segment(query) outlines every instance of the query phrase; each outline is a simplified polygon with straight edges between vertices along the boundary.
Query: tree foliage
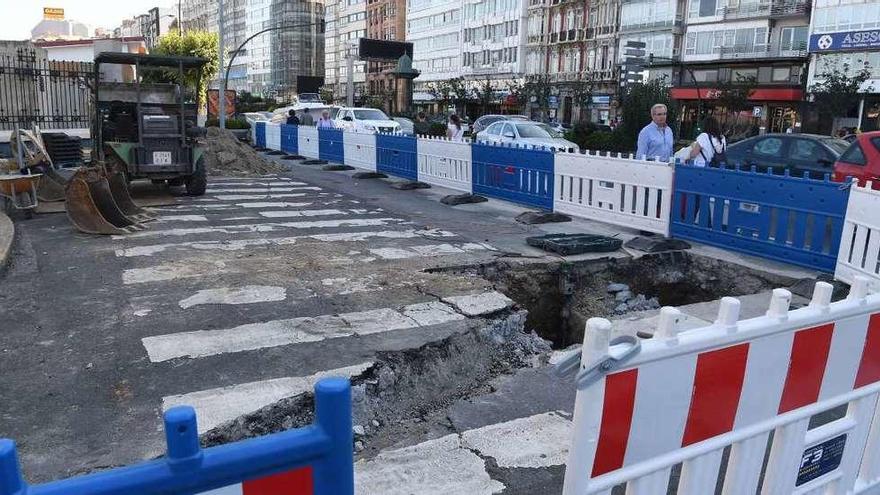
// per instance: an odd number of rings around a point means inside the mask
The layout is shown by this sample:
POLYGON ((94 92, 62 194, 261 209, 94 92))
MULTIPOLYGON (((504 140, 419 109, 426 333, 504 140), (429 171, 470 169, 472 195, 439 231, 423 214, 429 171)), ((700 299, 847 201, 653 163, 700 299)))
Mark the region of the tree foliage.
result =
POLYGON ((548 116, 550 99, 552 88, 550 77, 547 73, 528 76, 525 83, 522 87, 522 92, 526 102, 526 106, 533 106, 538 108, 540 112, 542 121, 546 121, 548 116))
MULTIPOLYGON (((814 97, 817 108, 822 116, 831 118, 845 116, 858 102, 860 98, 859 90, 862 84, 871 78, 871 73, 869 64, 860 60, 856 62, 861 66, 850 75, 850 67, 849 63, 843 63, 841 67, 826 61, 822 69, 815 78, 820 81, 809 88, 814 97)), ((868 88, 869 92, 874 88, 868 88)))
POLYGON ((474 96, 481 108, 481 112, 484 114, 488 113, 490 104, 495 100, 495 91, 488 76, 486 79, 475 84, 473 91, 474 96))
POLYGON ((675 136, 679 138, 677 126, 677 105, 670 95, 669 86, 665 77, 651 80, 645 83, 637 83, 629 85, 625 95, 621 113, 623 122, 616 132, 621 133, 620 142, 629 143, 628 150, 635 150, 639 132, 645 125, 651 121, 651 107, 658 103, 665 104, 668 110, 667 117, 667 123, 673 130, 675 136))
MULTIPOLYGON (((210 61, 202 68, 201 78, 197 80, 197 71, 193 70, 184 72, 184 84, 188 87, 194 87, 198 88, 199 101, 204 104, 206 100, 206 93, 209 83, 217 75, 219 67, 218 56, 218 34, 201 31, 189 31, 182 34, 178 31, 171 31, 159 38, 157 45, 152 49, 152 54, 199 57, 205 58, 210 61)), ((149 79, 155 82, 171 82, 178 83, 178 72, 174 70, 165 70, 161 71, 152 71, 149 79)))
POLYGON ((594 82, 590 74, 579 73, 577 79, 572 82, 571 87, 572 103, 582 109, 586 108, 591 103, 594 89, 594 82))

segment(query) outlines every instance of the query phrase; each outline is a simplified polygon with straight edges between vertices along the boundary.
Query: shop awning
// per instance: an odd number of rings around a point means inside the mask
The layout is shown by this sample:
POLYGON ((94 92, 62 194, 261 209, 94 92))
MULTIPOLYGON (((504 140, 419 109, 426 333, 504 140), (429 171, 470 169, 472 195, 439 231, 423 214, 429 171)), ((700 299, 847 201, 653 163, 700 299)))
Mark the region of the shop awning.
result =
MULTIPOLYGON (((754 90, 750 96, 749 101, 802 101, 804 97, 804 90, 793 88, 760 88, 754 90)), ((696 100, 701 99, 706 100, 718 98, 720 91, 715 88, 686 88, 671 88, 671 98, 679 100, 696 100)))

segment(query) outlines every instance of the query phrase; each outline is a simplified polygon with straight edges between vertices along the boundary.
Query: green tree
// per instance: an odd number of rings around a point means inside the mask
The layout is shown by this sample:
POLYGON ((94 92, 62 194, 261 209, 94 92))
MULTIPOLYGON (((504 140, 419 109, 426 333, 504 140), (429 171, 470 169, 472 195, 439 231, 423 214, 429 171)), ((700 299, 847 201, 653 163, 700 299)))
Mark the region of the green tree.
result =
POLYGON ((665 77, 652 80, 645 83, 637 83, 629 85, 625 94, 622 109, 622 123, 616 132, 620 143, 627 150, 635 150, 639 132, 651 119, 651 107, 655 104, 661 103, 666 105, 668 110, 667 117, 667 123, 673 130, 675 137, 680 138, 677 127, 677 105, 670 95, 669 86, 665 77))
POLYGON ((577 79, 572 82, 571 87, 572 103, 580 108, 580 120, 585 120, 583 117, 584 111, 591 104, 594 88, 594 82, 590 74, 579 73, 577 79))
POLYGON ((537 107, 540 112, 542 121, 546 121, 549 113, 549 104, 552 87, 550 81, 550 77, 547 73, 528 76, 522 90, 527 102, 526 106, 537 107))
POLYGON ((460 113, 470 96, 468 88, 463 77, 458 77, 448 80, 447 82, 450 91, 451 101, 454 107, 456 113, 460 113))
POLYGON ((440 112, 444 113, 452 100, 452 91, 451 87, 447 81, 442 80, 427 84, 427 89, 437 103, 440 107, 440 112))
MULTIPOLYGON (((839 67, 833 63, 826 61, 821 71, 814 78, 820 82, 811 86, 809 90, 813 95, 816 106, 821 116, 828 118, 845 117, 849 112, 859 101, 861 97, 859 90, 862 84, 871 78, 871 73, 869 64, 860 60, 856 62, 862 67, 851 72, 850 64, 844 63, 839 67)), ((873 91, 873 87, 868 87, 867 91, 873 91)))
POLYGON ((480 81, 474 88, 474 95, 480 106, 483 116, 489 112, 489 106, 495 99, 495 91, 488 76, 484 81, 480 81))
POLYGON ((324 102, 328 104, 332 104, 335 100, 335 94, 333 88, 329 86, 321 86, 319 89, 319 93, 321 98, 324 102))
MULTIPOLYGON (((200 57, 210 60, 202 69, 201 78, 197 80, 197 71, 185 71, 184 76, 184 84, 188 87, 197 87, 200 103, 205 104, 208 85, 218 73, 219 64, 218 59, 218 34, 201 31, 189 31, 182 34, 178 31, 171 31, 159 38, 157 45, 152 49, 152 54, 200 57)), ((173 70, 152 71, 149 79, 155 82, 173 82, 178 83, 178 72, 173 70)))

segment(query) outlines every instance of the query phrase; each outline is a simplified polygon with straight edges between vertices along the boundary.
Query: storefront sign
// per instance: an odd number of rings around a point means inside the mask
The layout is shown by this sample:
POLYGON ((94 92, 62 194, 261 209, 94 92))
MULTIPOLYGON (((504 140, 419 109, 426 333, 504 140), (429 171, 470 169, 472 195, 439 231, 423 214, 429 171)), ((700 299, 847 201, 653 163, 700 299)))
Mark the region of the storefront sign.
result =
POLYGON ((593 95, 590 102, 594 105, 609 105, 611 102, 611 95, 593 95))
POLYGON ((46 20, 64 20, 64 9, 60 8, 44 7, 43 10, 43 18, 46 20))
POLYGON ((809 47, 809 52, 824 52, 863 49, 880 49, 880 29, 868 30, 821 34, 815 34, 810 36, 809 47))
POLYGON ((759 106, 754 106, 752 112, 752 116, 755 117, 761 117, 763 112, 763 107, 759 106))

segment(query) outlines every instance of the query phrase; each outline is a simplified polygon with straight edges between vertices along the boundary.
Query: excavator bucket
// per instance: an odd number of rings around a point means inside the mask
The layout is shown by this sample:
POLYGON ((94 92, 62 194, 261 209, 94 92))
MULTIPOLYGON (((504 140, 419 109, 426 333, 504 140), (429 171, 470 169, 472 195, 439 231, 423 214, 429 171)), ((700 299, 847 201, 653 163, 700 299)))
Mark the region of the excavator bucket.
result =
POLYGON ((119 165, 112 162, 106 162, 102 169, 115 203, 126 217, 139 222, 144 222, 155 220, 158 215, 135 204, 129 193, 127 181, 123 172, 118 169, 119 165))
POLYGON ((98 167, 81 167, 74 175, 69 182, 66 189, 66 206, 68 217, 77 229, 85 233, 98 234, 126 234, 146 229, 141 224, 126 216, 115 202, 109 184, 98 167))

